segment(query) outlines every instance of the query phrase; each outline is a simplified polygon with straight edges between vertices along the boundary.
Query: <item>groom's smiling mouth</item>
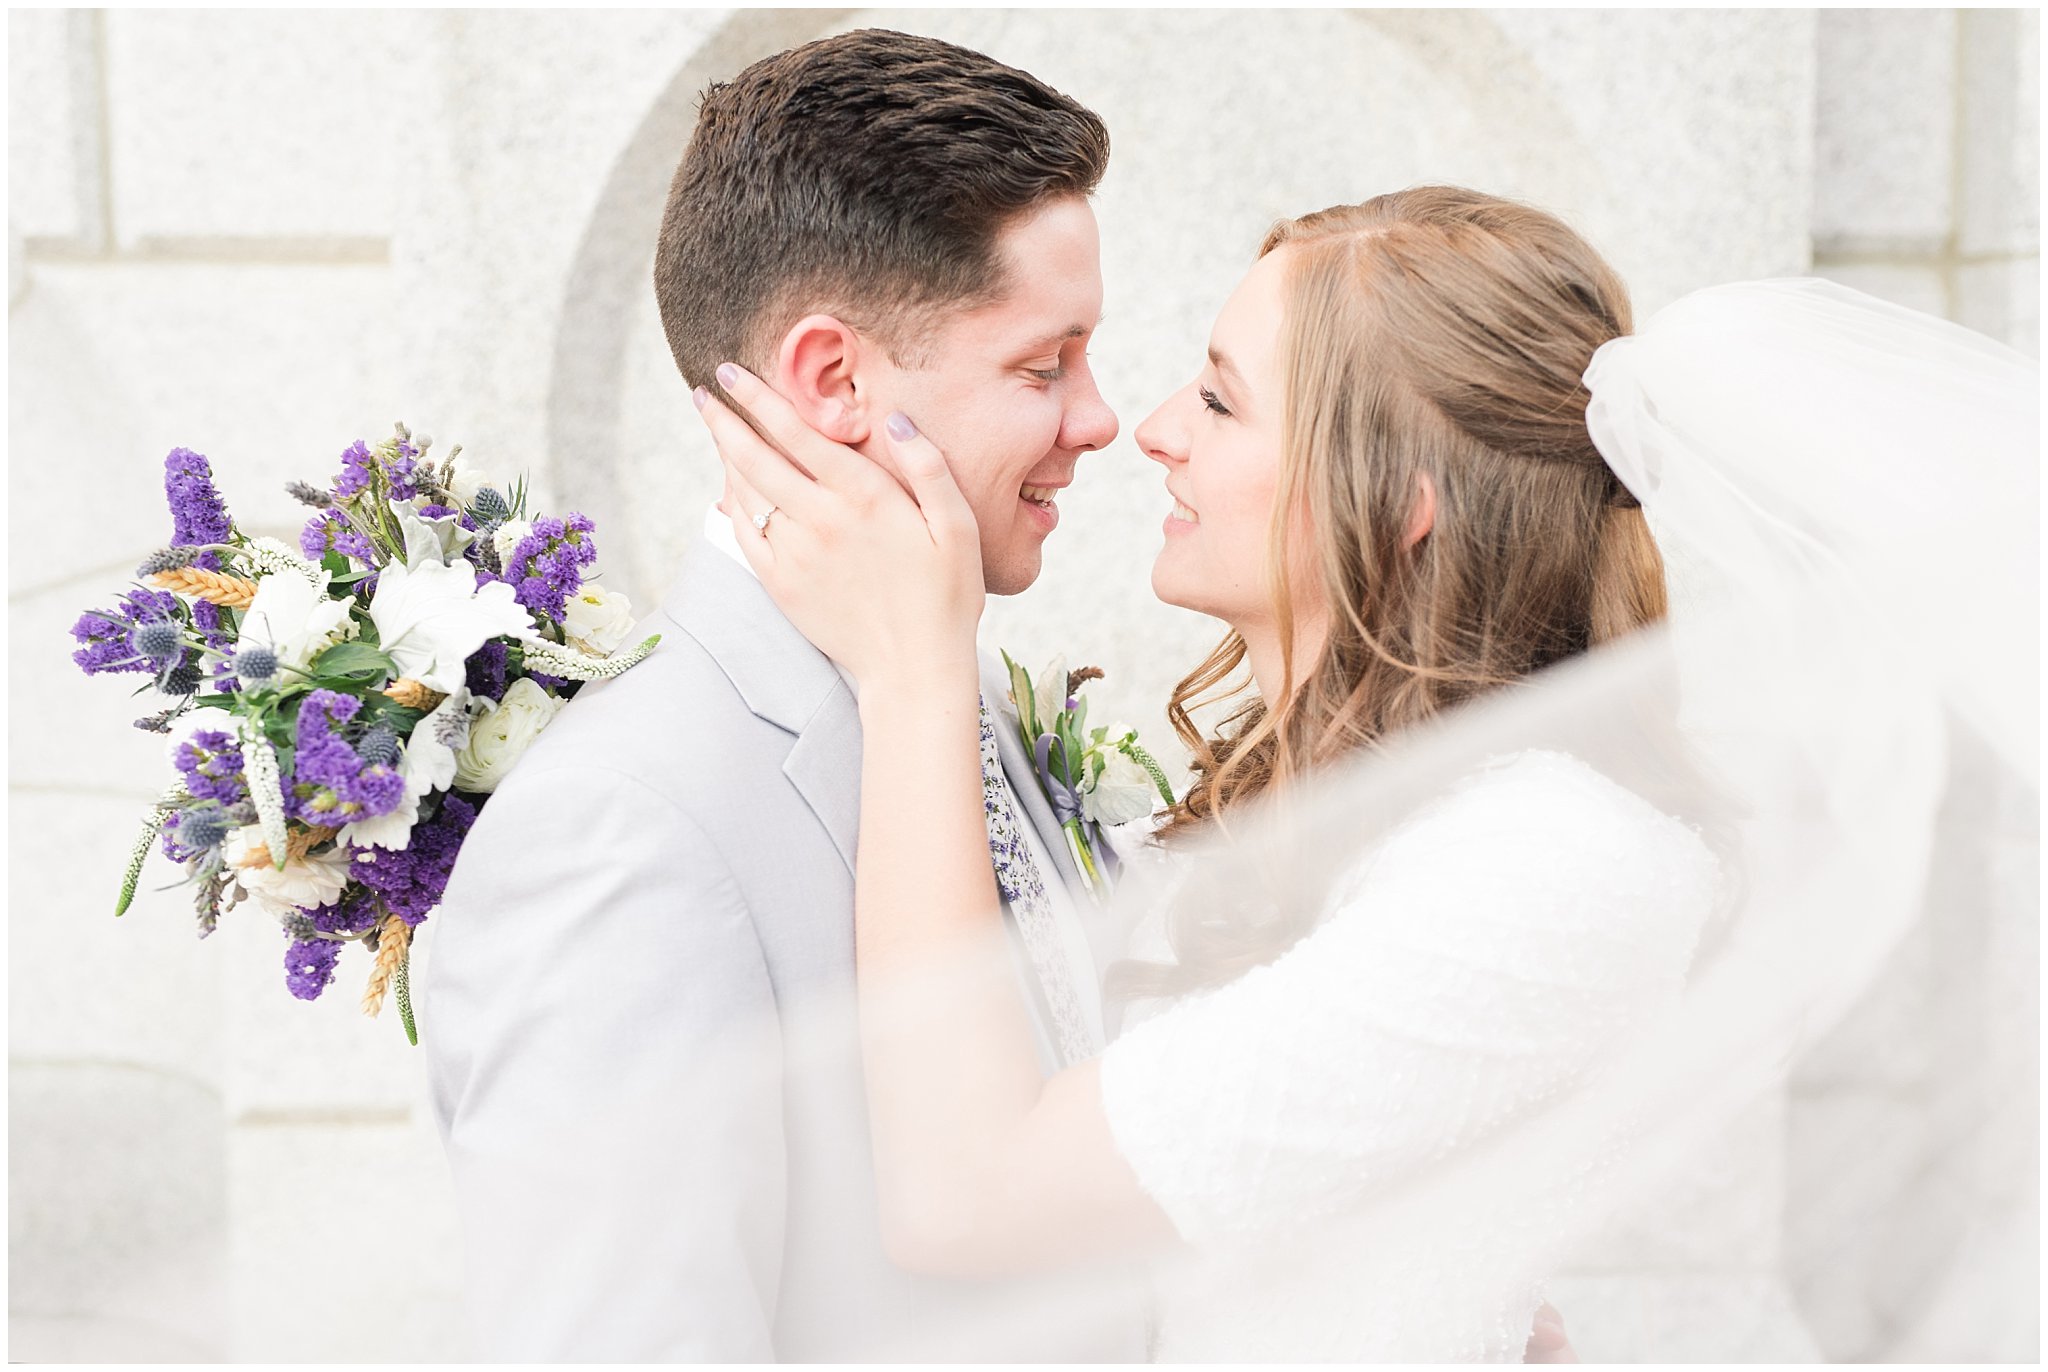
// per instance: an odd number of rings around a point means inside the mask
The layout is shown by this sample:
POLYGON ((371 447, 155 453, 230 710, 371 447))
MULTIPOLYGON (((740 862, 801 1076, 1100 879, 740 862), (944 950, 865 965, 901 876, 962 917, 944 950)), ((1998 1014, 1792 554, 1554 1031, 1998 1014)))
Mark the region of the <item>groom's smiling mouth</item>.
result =
POLYGON ((1043 532, 1050 533, 1057 525, 1060 514, 1055 500, 1066 483, 1051 485, 1024 485, 1020 491, 1020 500, 1030 515, 1042 525, 1043 532))

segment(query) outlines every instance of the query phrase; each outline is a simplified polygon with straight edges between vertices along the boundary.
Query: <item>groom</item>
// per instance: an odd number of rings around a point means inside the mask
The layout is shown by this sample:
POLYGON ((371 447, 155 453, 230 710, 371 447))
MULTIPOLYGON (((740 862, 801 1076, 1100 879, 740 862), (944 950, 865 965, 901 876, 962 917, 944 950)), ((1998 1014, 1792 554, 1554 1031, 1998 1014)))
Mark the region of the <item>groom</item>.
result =
MULTIPOLYGON (((714 509, 664 608, 640 628, 664 635, 660 651, 622 678, 585 688, 502 783, 468 837, 443 899, 422 998, 434 1109, 450 1159, 467 1254, 466 1300, 477 1355, 506 1360, 1138 1360, 1145 1356, 1143 1301, 1121 1271, 1034 1282, 949 1283, 910 1276, 888 1261, 876 1219, 853 993, 853 880, 861 741, 853 683, 791 627, 748 571, 725 516, 714 509)), ((1117 435, 1085 356, 1103 294, 1090 196, 1105 170, 1109 140, 1099 117, 1025 73, 936 40, 869 29, 768 57, 707 94, 664 212, 654 282, 671 348, 687 383, 715 388, 719 361, 747 364, 826 435, 872 452, 882 416, 909 412, 948 456, 979 523, 986 588, 999 595, 1029 587, 1079 460, 1117 435)), ((1100 1049, 1102 1031, 1080 879, 1018 739, 1001 672, 983 671, 998 755, 985 767, 993 829, 1016 835, 1028 856, 1008 913, 1014 953, 1048 1071, 1100 1049)), ((1539 1322, 1532 1360, 1569 1360, 1561 1331, 1539 1322)))
MULTIPOLYGON (((423 1004, 435 1112, 447 1146, 465 1238, 467 1305, 478 1354, 504 1359, 813 1359, 1130 1360, 1144 1357, 1142 1303, 1116 1273, 1031 1283, 957 1283, 912 1277, 890 1264, 877 1229, 853 1000, 852 913, 861 739, 853 684, 786 622, 750 573, 716 509, 663 609, 640 629, 663 634, 661 650, 622 679, 585 689, 504 781, 469 836, 444 898, 423 1004)), ((910 412, 950 454, 980 523, 987 590, 1004 595, 1028 588, 1080 456, 1110 443, 1118 425, 1090 376, 1085 349, 1102 307, 1095 223, 1087 201, 1107 166, 1108 136, 1099 117, 1025 73, 933 39, 862 30, 769 57, 707 93, 663 216, 654 282, 671 348, 686 381, 713 387, 719 361, 739 360, 770 381, 824 433, 865 448, 890 410, 910 412)), ((1037 868, 1012 922, 1017 965, 1049 1069, 1100 1048, 1102 1030, 1076 873, 1007 714, 998 713, 990 805, 1007 812, 1037 868)), ((1005 683, 991 673, 985 695, 1002 712, 1005 683)))

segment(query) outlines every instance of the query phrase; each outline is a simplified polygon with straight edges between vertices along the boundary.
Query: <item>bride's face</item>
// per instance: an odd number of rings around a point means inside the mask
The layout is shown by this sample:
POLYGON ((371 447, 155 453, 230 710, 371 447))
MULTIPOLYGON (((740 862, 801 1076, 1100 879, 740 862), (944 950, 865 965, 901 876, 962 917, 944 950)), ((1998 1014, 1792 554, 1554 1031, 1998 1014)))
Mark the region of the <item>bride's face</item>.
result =
POLYGON ((1165 543, 1153 568, 1153 587, 1160 600, 1221 618, 1241 630, 1270 625, 1272 608, 1267 572, 1273 500, 1280 473, 1283 403, 1281 346, 1286 247, 1260 258, 1227 301, 1212 328, 1206 364, 1187 385, 1164 401, 1135 431, 1140 450, 1164 467, 1166 491, 1176 504, 1165 520, 1165 543))

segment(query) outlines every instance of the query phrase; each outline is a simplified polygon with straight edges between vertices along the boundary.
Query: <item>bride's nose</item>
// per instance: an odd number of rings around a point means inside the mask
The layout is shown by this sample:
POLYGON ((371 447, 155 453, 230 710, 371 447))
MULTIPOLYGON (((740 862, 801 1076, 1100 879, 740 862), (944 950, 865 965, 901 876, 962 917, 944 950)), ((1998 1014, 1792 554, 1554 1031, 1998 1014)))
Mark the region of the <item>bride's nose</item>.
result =
POLYGON ((1146 456, 1165 465, 1186 461, 1187 437, 1184 422, 1177 418, 1175 401, 1181 398, 1181 393, 1177 392, 1160 404, 1134 431, 1135 442, 1146 456))

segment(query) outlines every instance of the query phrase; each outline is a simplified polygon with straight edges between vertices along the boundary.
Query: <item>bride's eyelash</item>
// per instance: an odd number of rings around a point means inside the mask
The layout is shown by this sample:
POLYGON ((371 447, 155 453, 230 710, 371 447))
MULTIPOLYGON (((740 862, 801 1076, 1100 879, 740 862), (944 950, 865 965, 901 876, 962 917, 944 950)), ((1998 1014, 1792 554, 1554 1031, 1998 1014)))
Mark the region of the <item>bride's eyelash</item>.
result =
POLYGON ((1218 396, 1206 387, 1198 387, 1198 393, 1203 401, 1206 408, 1217 415, 1228 416, 1232 413, 1220 400, 1218 396))

